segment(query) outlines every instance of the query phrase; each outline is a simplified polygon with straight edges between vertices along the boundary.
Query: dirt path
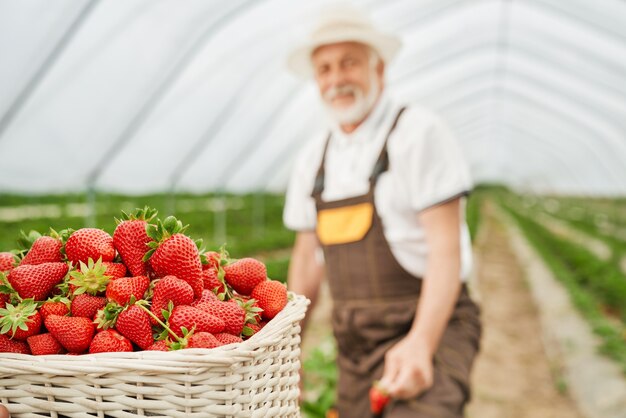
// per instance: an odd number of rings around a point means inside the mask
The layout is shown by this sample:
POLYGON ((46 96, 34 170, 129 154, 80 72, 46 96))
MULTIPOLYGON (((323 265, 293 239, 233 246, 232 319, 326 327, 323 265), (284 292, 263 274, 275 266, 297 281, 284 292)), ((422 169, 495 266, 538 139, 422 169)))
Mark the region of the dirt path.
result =
MULTIPOLYGON (((473 379, 473 400, 466 410, 466 418, 581 418, 566 393, 565 385, 548 361, 540 337, 541 333, 538 315, 522 273, 510 248, 504 229, 487 213, 480 228, 486 228, 481 233, 476 246, 477 266, 475 286, 481 301, 484 329, 481 353, 474 368, 473 379)), ((330 337, 329 314, 330 304, 328 291, 324 288, 317 307, 311 317, 309 330, 303 344, 303 351, 306 355, 318 344, 330 337)))
POLYGON ((576 418, 580 417, 566 391, 562 379, 546 357, 542 343, 538 314, 521 271, 512 252, 503 227, 487 212, 481 228, 486 228, 481 233, 477 245, 478 267, 477 274, 477 288, 480 293, 484 328, 481 353, 475 366, 473 377, 473 400, 467 410, 466 418, 576 418))

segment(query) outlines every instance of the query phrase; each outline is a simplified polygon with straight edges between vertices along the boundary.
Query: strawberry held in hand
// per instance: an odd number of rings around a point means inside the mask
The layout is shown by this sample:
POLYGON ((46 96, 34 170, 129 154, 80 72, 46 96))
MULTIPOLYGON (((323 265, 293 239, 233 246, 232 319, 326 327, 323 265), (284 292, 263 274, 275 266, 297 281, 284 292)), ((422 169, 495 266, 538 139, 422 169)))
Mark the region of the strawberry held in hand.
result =
POLYGON ((118 224, 113 235, 113 245, 120 255, 125 264, 133 276, 146 276, 148 272, 146 262, 142 259, 149 249, 148 244, 152 239, 147 234, 146 230, 148 223, 156 216, 157 211, 146 206, 142 209, 137 209, 129 214, 122 212, 122 220, 116 220, 118 224))
POLYGON ((187 227, 171 215, 162 222, 158 220, 156 225, 148 225, 148 234, 154 241, 149 243, 150 249, 144 257, 144 261, 149 261, 152 268, 158 277, 172 275, 187 282, 193 288, 195 298, 200 297, 204 288, 202 276, 202 264, 197 243, 182 233, 187 227))
POLYGON ((378 381, 375 381, 370 389, 369 393, 370 405, 372 413, 377 416, 381 416, 382 413, 390 399, 389 395, 384 388, 380 385, 378 381))
POLYGON ((95 260, 102 259, 102 261, 109 262, 115 258, 115 249, 113 245, 113 239, 108 233, 103 230, 95 228, 83 228, 74 232, 68 239, 65 248, 67 260, 77 265, 80 262, 87 263, 89 259, 95 260))

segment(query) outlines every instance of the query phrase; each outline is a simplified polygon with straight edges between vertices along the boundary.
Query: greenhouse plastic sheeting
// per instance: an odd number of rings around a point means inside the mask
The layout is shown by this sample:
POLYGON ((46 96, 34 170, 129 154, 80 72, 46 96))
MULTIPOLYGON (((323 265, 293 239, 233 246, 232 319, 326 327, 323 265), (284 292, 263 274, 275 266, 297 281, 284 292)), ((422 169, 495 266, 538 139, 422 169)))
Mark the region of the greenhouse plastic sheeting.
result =
MULTIPOLYGON (((324 117, 314 84, 291 75, 284 66, 288 49, 305 37, 320 10, 334 1, 255 0, 118 0, 0 0, 0 192, 51 193, 92 189, 125 193, 283 190, 296 152, 323 125, 324 117)), ((405 46, 387 69, 388 87, 398 100, 420 104, 439 112, 452 125, 467 156, 476 182, 497 182, 533 192, 626 195, 626 2, 615 0, 378 0, 352 2, 366 10, 381 28, 399 34, 405 46)))

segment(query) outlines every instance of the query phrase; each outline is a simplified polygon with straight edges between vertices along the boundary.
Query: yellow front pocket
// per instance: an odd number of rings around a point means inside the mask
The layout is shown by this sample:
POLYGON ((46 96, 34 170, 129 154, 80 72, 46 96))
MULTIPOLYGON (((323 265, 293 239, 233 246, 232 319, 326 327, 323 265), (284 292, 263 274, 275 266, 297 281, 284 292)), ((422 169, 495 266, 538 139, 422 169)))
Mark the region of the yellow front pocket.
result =
POLYGON ((354 205, 322 210, 318 213, 317 232, 320 242, 324 245, 331 245, 349 243, 358 241, 364 238, 372 224, 373 210, 373 205, 368 202, 354 205))

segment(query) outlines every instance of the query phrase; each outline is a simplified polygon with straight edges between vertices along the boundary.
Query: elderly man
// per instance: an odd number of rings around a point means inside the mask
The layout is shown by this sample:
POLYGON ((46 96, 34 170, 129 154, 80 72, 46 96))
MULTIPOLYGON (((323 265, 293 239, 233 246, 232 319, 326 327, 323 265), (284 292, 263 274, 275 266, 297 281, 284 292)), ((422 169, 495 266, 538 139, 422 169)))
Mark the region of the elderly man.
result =
POLYGON ((360 11, 343 7, 323 14, 309 42, 295 49, 289 57, 289 67, 298 74, 314 78, 331 124, 303 150, 296 163, 287 192, 284 220, 286 226, 297 232, 288 279, 290 288, 315 300, 325 272, 333 300, 332 324, 338 347, 339 384, 337 405, 340 418, 365 418, 373 416, 369 406, 368 392, 375 379, 393 398, 385 410, 385 417, 459 418, 469 398, 469 373, 479 346, 480 328, 478 308, 469 297, 465 285, 471 262, 471 246, 464 218, 464 197, 472 187, 467 166, 450 130, 435 114, 415 106, 397 106, 385 92, 384 68, 399 49, 401 43, 395 37, 379 32, 360 11), (318 249, 323 249, 324 263, 320 262, 318 249))

